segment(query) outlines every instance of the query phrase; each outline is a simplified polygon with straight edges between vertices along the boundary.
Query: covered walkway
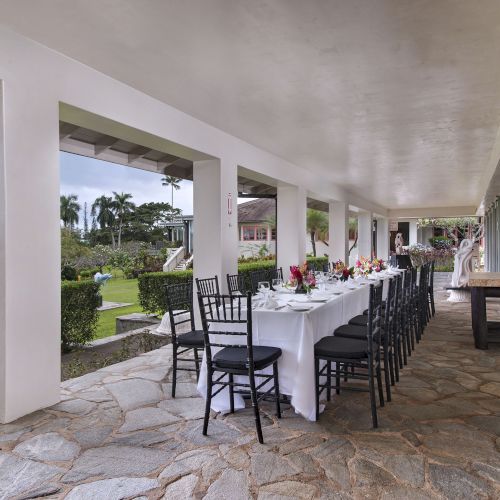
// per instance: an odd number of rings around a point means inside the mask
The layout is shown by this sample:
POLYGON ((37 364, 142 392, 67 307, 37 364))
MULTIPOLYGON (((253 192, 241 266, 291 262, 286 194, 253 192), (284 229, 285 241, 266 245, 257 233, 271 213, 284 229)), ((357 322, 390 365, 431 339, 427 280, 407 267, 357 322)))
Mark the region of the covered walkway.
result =
MULTIPOLYGON (((469 304, 448 304, 444 292, 437 291, 437 311, 394 391, 393 401, 379 411, 380 429, 372 431, 366 394, 336 396, 318 423, 311 423, 287 410, 280 422, 276 420, 272 406, 262 407, 265 445, 257 444, 252 414, 249 410, 211 420, 208 437, 203 437, 200 428, 204 401, 197 396, 194 382, 185 377, 177 390, 178 398, 170 400, 171 346, 63 383, 62 403, 0 427, 0 489, 6 497, 29 498, 50 494, 68 498, 113 498, 145 495, 149 498, 184 499, 192 495, 197 498, 306 498, 455 498, 499 498, 500 491, 500 345, 483 352, 474 348, 471 331, 469 304)), ((441 275, 435 288, 439 291, 450 276, 441 275)), ((492 315, 500 313, 500 302, 490 304, 492 315)))

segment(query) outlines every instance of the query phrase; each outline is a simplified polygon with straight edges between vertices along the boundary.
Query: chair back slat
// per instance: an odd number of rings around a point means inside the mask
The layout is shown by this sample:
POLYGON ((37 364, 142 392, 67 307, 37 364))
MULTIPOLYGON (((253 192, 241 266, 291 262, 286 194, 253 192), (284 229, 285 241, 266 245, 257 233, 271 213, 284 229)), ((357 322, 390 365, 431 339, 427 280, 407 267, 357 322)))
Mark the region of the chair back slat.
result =
POLYGON ((165 286, 165 294, 168 313, 171 327, 172 341, 175 342, 177 333, 177 327, 186 323, 190 323, 191 330, 195 330, 195 326, 193 310, 193 284, 192 279, 184 283, 169 285, 165 286))
POLYGON ((228 292, 231 295, 236 295, 240 294, 245 295, 247 291, 246 281, 245 279, 245 275, 241 274, 235 274, 233 275, 227 274, 227 278, 228 292))
POLYGON ((380 345, 381 327, 382 293, 383 295, 383 281, 379 281, 378 283, 370 285, 369 296, 368 321, 368 348, 371 353, 373 353, 373 341, 380 345))
POLYGON ((208 369, 212 372, 212 348, 217 348, 228 347, 246 349, 246 356, 249 363, 253 363, 252 315, 252 306, 251 293, 249 292, 245 295, 224 295, 220 294, 210 295, 205 295, 198 290, 198 299, 204 335, 205 351, 208 369), (246 337, 246 342, 239 344, 235 344, 229 340, 236 336, 246 337), (223 336, 228 336, 227 341, 220 338, 223 336), (234 328, 236 325, 240 325, 241 329, 234 328), (221 328, 222 325, 226 325, 226 328, 221 328), (217 336, 215 340, 210 337, 217 336))

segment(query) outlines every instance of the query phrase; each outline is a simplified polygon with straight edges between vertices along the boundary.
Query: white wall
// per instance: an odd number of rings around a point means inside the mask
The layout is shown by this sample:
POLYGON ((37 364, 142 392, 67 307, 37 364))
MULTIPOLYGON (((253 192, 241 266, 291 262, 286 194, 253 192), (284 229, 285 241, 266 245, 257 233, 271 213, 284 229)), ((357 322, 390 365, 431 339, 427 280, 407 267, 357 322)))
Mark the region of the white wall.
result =
MULTIPOLYGON (((334 184, 313 176, 300 167, 257 148, 210 126, 107 76, 18 35, 0 26, 0 78, 3 82, 3 105, 4 134, 1 146, 3 156, 0 186, 1 230, 0 239, 5 248, 0 253, 0 294, 5 312, 0 324, 0 367, 0 422, 9 421, 29 412, 56 402, 59 397, 59 363, 60 308, 59 263, 60 259, 59 206, 58 126, 60 102, 85 111, 62 106, 65 118, 76 124, 114 135, 128 134, 140 140, 143 131, 160 141, 168 138, 172 154, 184 153, 194 160, 221 159, 223 172, 232 172, 229 192, 233 191, 237 165, 249 168, 275 179, 284 186, 299 187, 304 198, 308 192, 317 194, 318 199, 346 201, 365 209, 385 214, 386 210, 349 194, 334 184)), ((217 232, 219 249, 225 249, 212 270, 210 266, 205 271, 224 273, 235 268, 237 245, 230 239, 235 237, 229 227, 217 232), (221 262, 222 257, 228 257, 229 261, 221 262)), ((303 257, 305 246, 303 224, 306 216, 298 213, 298 219, 289 219, 289 226, 281 224, 281 237, 292 241, 295 237, 294 224, 298 224, 298 246, 279 253, 287 260, 303 257)), ((228 182, 220 175, 212 191, 220 197, 213 201, 220 215, 210 218, 213 227, 195 237, 195 253, 217 222, 229 224, 224 215, 228 182)), ((235 213, 237 196, 233 194, 235 213)))

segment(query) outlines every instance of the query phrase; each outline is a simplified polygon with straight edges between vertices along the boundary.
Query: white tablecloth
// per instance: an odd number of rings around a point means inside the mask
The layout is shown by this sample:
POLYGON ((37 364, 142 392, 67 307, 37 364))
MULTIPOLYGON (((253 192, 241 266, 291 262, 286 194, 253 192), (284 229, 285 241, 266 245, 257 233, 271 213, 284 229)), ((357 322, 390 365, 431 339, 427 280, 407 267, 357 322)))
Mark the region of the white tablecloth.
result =
MULTIPOLYGON (((291 403, 296 411, 312 422, 316 419, 315 408, 314 344, 322 338, 332 334, 337 327, 348 322, 350 318, 358 314, 368 307, 369 289, 368 284, 351 290, 342 285, 343 294, 339 295, 332 295, 328 302, 311 304, 313 308, 307 312, 292 311, 287 307, 277 311, 273 310, 255 309, 252 314, 253 324, 253 344, 282 348, 282 355, 278 363, 279 373, 280 393, 291 396, 291 403)), ((213 398, 211 406, 214 411, 229 412, 229 395, 227 388, 213 398)), ((198 387, 198 392, 206 398, 206 364, 203 358, 198 387)), ((305 300, 304 296, 280 294, 279 302, 282 304, 290 300, 305 300)), ((235 395, 235 409, 244 408, 244 402, 241 397, 235 395)), ((236 340, 232 336, 231 341, 236 340)))

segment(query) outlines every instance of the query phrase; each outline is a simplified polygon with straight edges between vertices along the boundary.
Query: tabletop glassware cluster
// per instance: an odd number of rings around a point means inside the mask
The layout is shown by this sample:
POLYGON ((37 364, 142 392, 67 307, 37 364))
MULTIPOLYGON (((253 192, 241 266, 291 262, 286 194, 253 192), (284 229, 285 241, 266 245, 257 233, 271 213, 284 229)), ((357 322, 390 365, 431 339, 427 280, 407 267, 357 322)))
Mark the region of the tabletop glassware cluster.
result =
POLYGON ((316 287, 310 290, 305 294, 301 295, 295 294, 294 288, 280 279, 273 279, 272 282, 266 281, 258 282, 257 291, 252 300, 252 310, 291 311, 306 312, 321 304, 329 301, 342 294, 396 274, 402 271, 398 269, 389 267, 385 270, 380 272, 374 272, 365 277, 350 278, 344 282, 340 280, 342 274, 331 272, 324 272, 318 271, 314 273, 316 281, 316 287))

